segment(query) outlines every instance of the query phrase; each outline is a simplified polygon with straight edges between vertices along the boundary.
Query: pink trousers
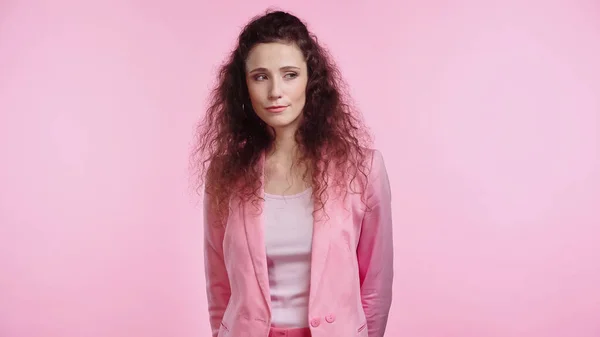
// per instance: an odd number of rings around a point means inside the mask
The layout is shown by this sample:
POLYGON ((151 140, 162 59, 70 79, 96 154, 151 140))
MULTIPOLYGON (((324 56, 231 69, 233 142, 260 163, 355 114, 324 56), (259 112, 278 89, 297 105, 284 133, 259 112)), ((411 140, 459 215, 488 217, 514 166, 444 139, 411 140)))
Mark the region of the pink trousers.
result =
POLYGON ((269 337, 311 337, 310 329, 308 327, 304 328, 291 328, 287 329, 285 328, 281 328, 271 327, 269 334, 269 337))

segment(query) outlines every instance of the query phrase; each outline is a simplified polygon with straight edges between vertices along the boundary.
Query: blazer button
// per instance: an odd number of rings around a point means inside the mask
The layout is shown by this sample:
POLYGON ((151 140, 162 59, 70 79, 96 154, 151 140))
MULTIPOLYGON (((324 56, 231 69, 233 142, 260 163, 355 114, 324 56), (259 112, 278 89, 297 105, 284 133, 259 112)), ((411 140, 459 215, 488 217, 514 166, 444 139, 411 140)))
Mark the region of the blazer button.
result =
POLYGON ((313 318, 311 321, 311 325, 314 327, 318 327, 320 324, 320 319, 318 318, 313 318))
POLYGON ((335 316, 334 314, 330 314, 326 316, 325 319, 328 323, 333 323, 335 320, 335 316))

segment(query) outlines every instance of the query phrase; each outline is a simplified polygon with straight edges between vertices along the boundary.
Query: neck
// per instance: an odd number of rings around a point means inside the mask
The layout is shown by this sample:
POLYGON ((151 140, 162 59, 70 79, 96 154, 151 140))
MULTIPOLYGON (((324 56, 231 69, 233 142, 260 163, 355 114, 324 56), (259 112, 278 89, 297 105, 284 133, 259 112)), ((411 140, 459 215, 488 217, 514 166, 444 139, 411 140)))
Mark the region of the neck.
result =
POLYGON ((295 138, 296 129, 291 128, 284 130, 275 130, 275 139, 272 148, 268 153, 267 164, 265 175, 268 176, 273 172, 281 171, 282 172, 288 172, 299 177, 298 179, 302 179, 303 175, 310 169, 306 165, 306 163, 302 163, 300 166, 296 166, 299 157, 298 148, 298 144, 295 138))
POLYGON ((271 156, 277 157, 286 160, 293 160, 295 156, 295 152, 297 148, 297 142, 295 138, 296 129, 279 129, 275 131, 275 138, 272 150, 270 152, 271 156))

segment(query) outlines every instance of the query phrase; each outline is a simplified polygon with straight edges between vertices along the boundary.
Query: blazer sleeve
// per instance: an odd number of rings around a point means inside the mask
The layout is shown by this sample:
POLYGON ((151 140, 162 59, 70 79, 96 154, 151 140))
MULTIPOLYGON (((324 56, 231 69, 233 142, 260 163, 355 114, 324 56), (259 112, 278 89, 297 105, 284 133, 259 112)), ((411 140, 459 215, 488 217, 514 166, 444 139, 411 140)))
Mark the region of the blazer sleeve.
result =
POLYGON ((366 202, 370 209, 365 214, 362 224, 357 250, 361 291, 362 306, 366 316, 368 333, 368 337, 383 337, 385 332, 392 299, 393 263, 392 213, 391 208, 391 190, 383 158, 379 151, 373 149, 372 164, 366 191, 366 202))
POLYGON ((213 337, 217 336, 223 316, 231 295, 231 290, 227 271, 225 266, 223 250, 224 227, 216 224, 215 217, 209 206, 211 205, 211 198, 205 191, 204 196, 204 257, 206 288, 210 326, 213 337))

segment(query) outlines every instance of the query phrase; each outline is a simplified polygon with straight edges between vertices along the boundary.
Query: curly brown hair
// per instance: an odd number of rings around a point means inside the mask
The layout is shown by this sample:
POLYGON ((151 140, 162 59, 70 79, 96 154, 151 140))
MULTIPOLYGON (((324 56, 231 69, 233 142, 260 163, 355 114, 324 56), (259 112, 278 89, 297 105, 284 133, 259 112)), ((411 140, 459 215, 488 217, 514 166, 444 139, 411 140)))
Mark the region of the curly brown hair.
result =
POLYGON ((237 45, 219 71, 216 86, 211 93, 207 113, 197 129, 197 141, 192 156, 192 163, 199 192, 204 184, 206 194, 211 196, 213 210, 224 216, 228 209, 228 201, 234 192, 245 200, 260 200, 260 173, 256 168, 262 153, 271 149, 275 138, 267 125, 253 111, 245 78, 245 62, 252 48, 259 43, 279 42, 296 44, 301 50, 307 63, 308 75, 305 105, 303 111, 304 117, 296 133, 296 140, 301 154, 297 161, 310 167, 310 183, 315 201, 315 211, 321 209, 326 201, 328 188, 334 186, 347 190, 350 183, 360 175, 365 178, 356 181, 366 182, 368 148, 372 140, 362 122, 360 114, 351 102, 346 86, 330 55, 317 41, 316 37, 299 18, 286 12, 267 10, 265 14, 255 17, 244 27, 237 41, 237 45), (331 171, 335 172, 333 177, 329 176, 331 171))

